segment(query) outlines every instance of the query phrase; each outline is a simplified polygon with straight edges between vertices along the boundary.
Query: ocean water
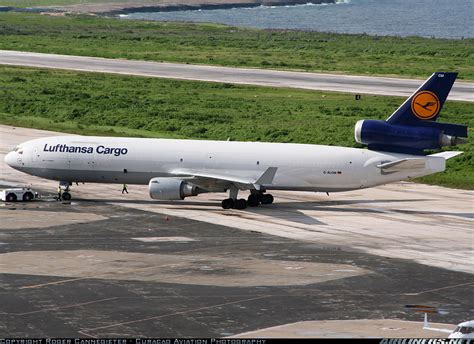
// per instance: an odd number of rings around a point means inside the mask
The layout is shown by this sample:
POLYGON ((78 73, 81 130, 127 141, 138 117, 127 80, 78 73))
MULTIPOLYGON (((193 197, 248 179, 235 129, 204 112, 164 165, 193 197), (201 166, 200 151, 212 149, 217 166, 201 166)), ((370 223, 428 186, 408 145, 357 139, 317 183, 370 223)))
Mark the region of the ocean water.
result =
POLYGON ((125 19, 141 19, 165 21, 212 22, 244 27, 275 29, 295 29, 300 30, 345 33, 366 33, 372 35, 414 36, 449 38, 474 38, 474 0, 340 0, 335 4, 312 4, 289 6, 263 6, 251 8, 242 8, 143 13, 134 13, 119 16, 125 19))

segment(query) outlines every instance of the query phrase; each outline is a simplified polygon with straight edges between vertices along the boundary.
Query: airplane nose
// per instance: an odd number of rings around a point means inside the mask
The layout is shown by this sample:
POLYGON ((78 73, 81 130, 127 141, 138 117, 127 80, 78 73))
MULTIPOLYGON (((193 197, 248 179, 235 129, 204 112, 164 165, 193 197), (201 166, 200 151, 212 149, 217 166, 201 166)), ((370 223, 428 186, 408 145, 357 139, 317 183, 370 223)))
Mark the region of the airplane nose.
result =
POLYGON ((10 166, 14 166, 16 162, 16 158, 14 152, 10 152, 5 156, 4 161, 5 163, 10 166))

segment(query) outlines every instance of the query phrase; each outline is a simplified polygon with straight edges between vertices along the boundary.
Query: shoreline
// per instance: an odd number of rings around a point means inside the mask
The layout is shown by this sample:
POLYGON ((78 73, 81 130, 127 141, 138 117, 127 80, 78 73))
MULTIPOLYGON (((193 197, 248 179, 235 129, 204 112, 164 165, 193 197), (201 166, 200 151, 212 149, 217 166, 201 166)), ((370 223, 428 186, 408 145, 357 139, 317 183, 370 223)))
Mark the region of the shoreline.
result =
POLYGON ((0 7, 0 12, 5 11, 28 12, 72 14, 87 14, 105 16, 115 16, 121 14, 155 12, 167 12, 197 10, 229 9, 234 8, 268 6, 287 6, 304 5, 310 3, 315 4, 330 3, 336 3, 336 0, 186 0, 165 0, 128 2, 125 0, 121 3, 108 3, 104 0, 104 3, 85 3, 63 6, 58 5, 52 6, 38 6, 26 8, 21 8, 5 6, 0 7))
POLYGON ((235 8, 250 8, 262 6, 288 6, 303 5, 309 3, 317 4, 328 3, 335 3, 335 0, 315 0, 311 1, 303 0, 265 0, 261 1, 257 0, 246 0, 238 1, 240 0, 224 1, 205 1, 199 1, 195 3, 186 2, 182 4, 176 4, 148 5, 132 7, 124 7, 120 9, 116 9, 95 14, 112 16, 114 15, 134 13, 161 12, 175 12, 179 11, 202 10, 230 9, 235 8))

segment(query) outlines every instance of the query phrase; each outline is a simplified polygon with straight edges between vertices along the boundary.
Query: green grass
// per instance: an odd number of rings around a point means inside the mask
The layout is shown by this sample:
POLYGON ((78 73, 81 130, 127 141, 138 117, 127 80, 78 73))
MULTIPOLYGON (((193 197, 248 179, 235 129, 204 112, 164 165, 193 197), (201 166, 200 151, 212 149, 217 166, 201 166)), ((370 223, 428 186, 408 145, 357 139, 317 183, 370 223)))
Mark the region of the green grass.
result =
MULTIPOLYGON (((361 100, 356 101, 352 95, 337 93, 212 83, 123 76, 102 74, 19 68, 2 66, 0 72, 0 123, 90 135, 188 138, 255 141, 309 143, 360 147, 354 141, 353 131, 355 122, 360 119, 384 119, 399 106, 404 98, 363 95, 361 100)), ((448 171, 421 179, 422 182, 463 188, 474 189, 474 145, 470 143, 453 149, 463 149, 466 153, 448 161, 448 171)), ((448 102, 443 110, 442 120, 447 122, 474 125, 473 111, 474 103, 448 102)))
POLYGON ((425 78, 435 71, 459 71, 459 79, 474 80, 474 39, 454 40, 413 37, 401 38, 291 31, 246 29, 214 24, 171 23, 123 20, 82 16, 49 17, 36 13, 0 13, 0 49, 118 58, 232 66, 331 72, 365 75, 387 75, 425 78))

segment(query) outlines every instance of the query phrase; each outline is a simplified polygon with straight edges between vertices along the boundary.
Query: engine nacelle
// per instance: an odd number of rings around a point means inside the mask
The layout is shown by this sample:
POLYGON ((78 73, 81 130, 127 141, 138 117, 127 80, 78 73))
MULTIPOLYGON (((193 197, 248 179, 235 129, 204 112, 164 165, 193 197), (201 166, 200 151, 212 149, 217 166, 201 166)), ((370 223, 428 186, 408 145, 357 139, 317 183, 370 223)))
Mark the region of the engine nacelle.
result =
POLYGON ((158 177, 156 178, 152 178, 149 183, 149 194, 152 199, 163 200, 181 200, 187 197, 191 196, 195 196, 199 193, 197 187, 189 184, 185 181, 173 178, 158 177))
POLYGON ((465 143, 465 140, 453 136, 447 135, 440 128, 425 126, 393 125, 381 120, 361 120, 356 123, 355 130, 355 138, 356 142, 369 146, 369 149, 378 149, 382 150, 387 149, 393 151, 422 151, 426 149, 438 149, 444 146, 453 146, 458 144, 465 143))

